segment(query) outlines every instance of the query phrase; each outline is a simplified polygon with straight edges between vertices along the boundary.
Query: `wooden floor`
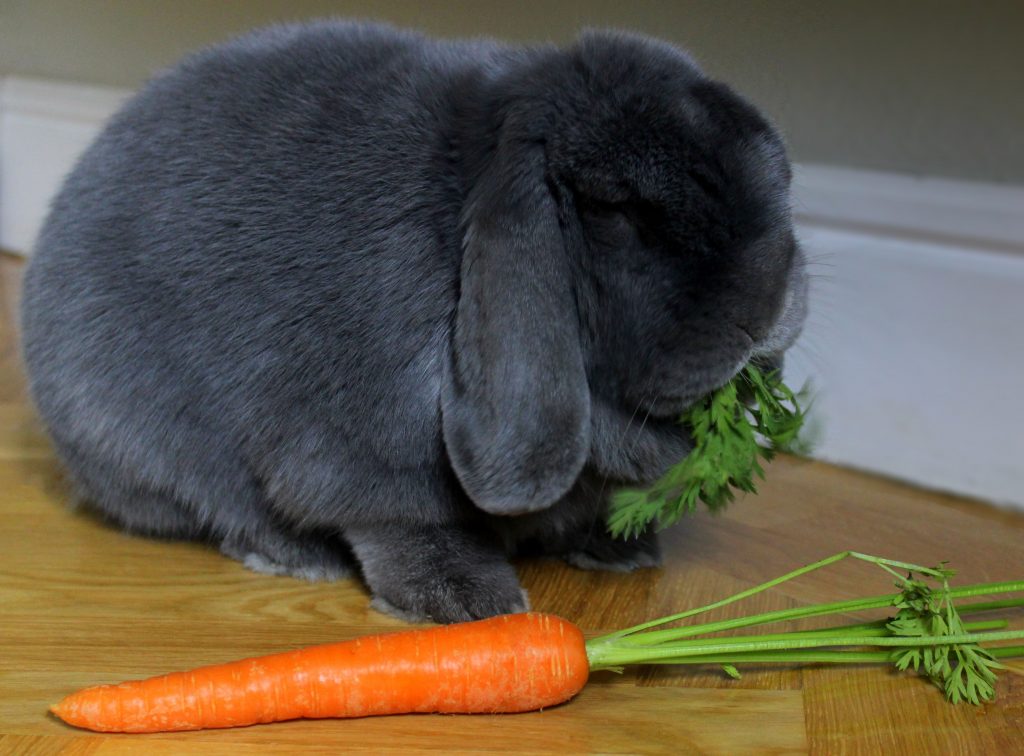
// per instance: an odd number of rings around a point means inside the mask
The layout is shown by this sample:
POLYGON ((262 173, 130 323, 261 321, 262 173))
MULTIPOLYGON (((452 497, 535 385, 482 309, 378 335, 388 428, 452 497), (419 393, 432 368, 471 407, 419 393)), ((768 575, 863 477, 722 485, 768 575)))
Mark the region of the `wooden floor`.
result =
MULTIPOLYGON (((188 753, 400 751, 555 753, 1009 753, 1024 752, 1024 665, 1001 677, 998 702, 982 708, 948 705, 938 691, 919 679, 874 667, 754 669, 735 682, 713 669, 666 668, 597 674, 576 701, 544 712, 509 716, 415 716, 347 721, 302 721, 232 730, 161 736, 101 736, 73 730, 47 714, 47 704, 80 687, 400 627, 402 623, 368 609, 366 591, 354 580, 322 585, 256 575, 201 545, 152 541, 126 536, 66 507, 66 491, 58 465, 26 399, 13 326, 21 264, 0 257, 0 665, 0 753, 188 753)), ((786 460, 773 464, 760 496, 745 498, 720 517, 696 516, 667 534, 665 568, 628 575, 584 573, 553 561, 525 561, 517 566, 536 609, 558 613, 579 623, 589 633, 620 627, 713 600, 834 552, 851 549, 928 564, 950 559, 964 581, 991 581, 1024 577, 1024 518, 820 464, 786 460)), ((730 608, 726 615, 886 592, 891 581, 868 565, 842 565, 730 608)))

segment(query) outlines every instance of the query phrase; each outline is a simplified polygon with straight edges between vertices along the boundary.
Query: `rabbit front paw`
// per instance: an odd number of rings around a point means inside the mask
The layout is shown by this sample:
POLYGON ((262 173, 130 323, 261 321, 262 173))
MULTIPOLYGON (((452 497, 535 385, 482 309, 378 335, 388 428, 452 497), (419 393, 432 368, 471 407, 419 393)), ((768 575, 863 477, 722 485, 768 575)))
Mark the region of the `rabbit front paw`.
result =
POLYGON ((522 612, 530 608, 526 592, 521 588, 514 570, 497 544, 462 531, 439 528, 422 529, 345 532, 361 564, 364 577, 373 596, 372 607, 407 621, 448 623, 474 620, 502 614, 522 612))

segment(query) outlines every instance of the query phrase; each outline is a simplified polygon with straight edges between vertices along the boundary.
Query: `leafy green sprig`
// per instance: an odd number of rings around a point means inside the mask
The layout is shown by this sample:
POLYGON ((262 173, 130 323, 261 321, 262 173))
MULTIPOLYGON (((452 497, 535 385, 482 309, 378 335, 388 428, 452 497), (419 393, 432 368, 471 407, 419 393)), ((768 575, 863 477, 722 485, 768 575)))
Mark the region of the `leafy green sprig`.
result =
POLYGON ((1024 598, 958 605, 953 600, 975 596, 1024 592, 1024 580, 951 588, 947 582, 954 573, 943 565, 931 568, 854 552, 842 552, 711 604, 652 621, 586 641, 591 670, 619 670, 630 664, 718 664, 729 677, 739 678, 738 665, 749 663, 892 663, 900 672, 911 668, 937 685, 951 702, 979 704, 994 699, 996 671, 1005 667, 997 659, 1024 655, 1024 646, 990 646, 994 642, 1024 639, 1024 630, 1007 630, 1006 620, 963 622, 961 615, 1024 605, 1024 598), (732 619, 670 627, 665 626, 717 609, 850 557, 875 564, 897 578, 898 593, 776 611, 732 619), (896 608, 895 615, 887 619, 819 629, 757 635, 717 636, 724 631, 813 617, 883 608, 896 608))
POLYGON ((735 491, 756 492, 756 478, 765 478, 759 460, 771 461, 777 450, 793 449, 806 415, 799 396, 784 384, 776 372, 765 373, 749 364, 735 379, 687 409, 681 420, 690 431, 694 444, 692 451, 647 490, 625 489, 613 496, 607 527, 615 536, 630 537, 643 532, 653 521, 659 530, 673 524, 703 501, 712 510, 719 509, 735 499, 735 491))
MULTIPOLYGON (((996 670, 1005 668, 990 651, 974 643, 913 647, 893 651, 892 660, 899 670, 913 669, 930 680, 944 691, 949 699, 955 703, 965 700, 975 704, 993 699, 996 670)), ((934 639, 968 635, 969 631, 949 596, 948 581, 943 577, 943 588, 938 593, 924 582, 908 576, 895 604, 899 611, 887 624, 886 628, 892 635, 900 637, 934 639)))

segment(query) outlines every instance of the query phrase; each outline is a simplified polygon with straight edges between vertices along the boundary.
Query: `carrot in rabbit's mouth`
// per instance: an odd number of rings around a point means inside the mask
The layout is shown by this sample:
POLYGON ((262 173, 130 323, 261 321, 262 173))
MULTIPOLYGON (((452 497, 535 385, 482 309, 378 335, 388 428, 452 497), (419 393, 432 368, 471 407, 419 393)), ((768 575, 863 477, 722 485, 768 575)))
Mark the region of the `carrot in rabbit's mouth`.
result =
POLYGON ((1024 655, 1024 646, 991 646, 992 641, 1024 640, 1024 630, 1006 630, 1006 619, 964 623, 959 615, 1023 605, 1024 598, 954 606, 954 599, 1024 590, 1024 580, 950 588, 948 567, 929 568, 853 552, 842 552, 711 604, 588 640, 574 623, 549 614, 523 613, 457 624, 366 637, 113 685, 99 685, 71 694, 50 709, 68 724, 97 731, 142 733, 232 727, 303 718, 347 718, 406 713, 516 713, 546 708, 568 701, 584 687, 591 672, 638 664, 714 664, 738 678, 737 663, 892 663, 902 671, 911 666, 944 690, 949 701, 979 703, 993 699, 1000 658, 1024 655), (668 625, 724 606, 849 557, 876 564, 898 579, 899 593, 788 609, 733 619, 672 627, 668 625), (893 618, 815 630, 723 637, 721 631, 885 607, 899 609, 893 618))
POLYGON ((608 529, 614 535, 626 538, 638 535, 653 525, 659 530, 672 525, 703 502, 712 510, 720 509, 735 499, 735 490, 756 493, 756 479, 765 477, 758 459, 771 460, 777 451, 805 451, 805 442, 798 438, 806 413, 801 403, 806 397, 805 391, 795 392, 784 384, 777 370, 764 372, 752 361, 731 381, 695 403, 682 414, 681 422, 691 431, 693 450, 647 489, 622 489, 614 495, 608 519, 608 529))

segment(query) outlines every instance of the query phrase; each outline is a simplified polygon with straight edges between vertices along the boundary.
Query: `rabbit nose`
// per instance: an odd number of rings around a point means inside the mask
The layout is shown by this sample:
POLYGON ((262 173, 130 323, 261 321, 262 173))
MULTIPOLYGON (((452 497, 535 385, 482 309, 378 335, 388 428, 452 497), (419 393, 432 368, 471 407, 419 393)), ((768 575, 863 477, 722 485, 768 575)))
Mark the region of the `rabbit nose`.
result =
POLYGON ((802 331, 807 314, 808 301, 808 280, 803 264, 794 266, 789 276, 782 310, 777 319, 760 338, 755 339, 753 353, 756 358, 776 354, 780 355, 796 341, 802 331))
POLYGON ((784 367, 785 357, 783 352, 774 352, 755 356, 750 361, 764 373, 781 373, 784 367))
POLYGON ((750 340, 756 352, 758 347, 766 338, 771 330, 767 327, 760 327, 752 325, 740 324, 736 325, 750 340))

